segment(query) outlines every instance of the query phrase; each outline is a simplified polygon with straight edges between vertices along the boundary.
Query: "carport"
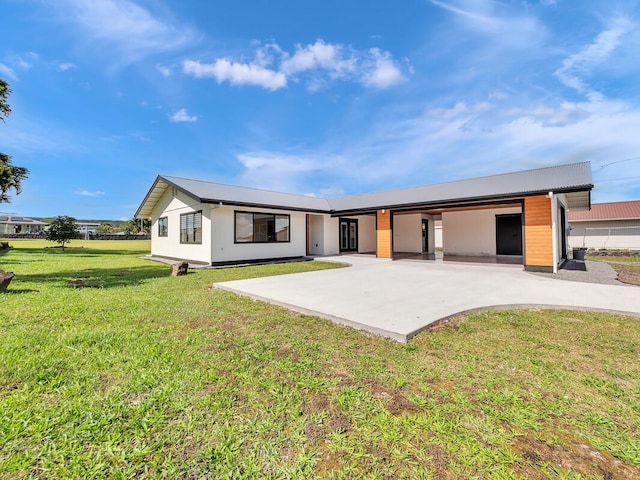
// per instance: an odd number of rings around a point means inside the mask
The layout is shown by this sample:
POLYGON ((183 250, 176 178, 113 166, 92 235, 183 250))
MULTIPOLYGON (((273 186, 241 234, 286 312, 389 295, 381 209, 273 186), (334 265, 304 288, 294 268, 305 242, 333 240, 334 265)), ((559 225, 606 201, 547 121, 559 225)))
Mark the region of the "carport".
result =
POLYGON ((375 253, 378 258, 402 259, 410 257, 428 259, 435 258, 435 220, 442 219, 443 255, 445 259, 500 263, 517 263, 532 271, 556 272, 559 266, 567 257, 567 236, 569 231, 566 219, 568 210, 587 210, 590 206, 590 192, 593 187, 589 162, 581 163, 409 188, 342 198, 330 201, 334 210, 331 215, 338 218, 345 231, 352 232, 359 239, 365 238, 359 229, 358 218, 375 216, 375 253))

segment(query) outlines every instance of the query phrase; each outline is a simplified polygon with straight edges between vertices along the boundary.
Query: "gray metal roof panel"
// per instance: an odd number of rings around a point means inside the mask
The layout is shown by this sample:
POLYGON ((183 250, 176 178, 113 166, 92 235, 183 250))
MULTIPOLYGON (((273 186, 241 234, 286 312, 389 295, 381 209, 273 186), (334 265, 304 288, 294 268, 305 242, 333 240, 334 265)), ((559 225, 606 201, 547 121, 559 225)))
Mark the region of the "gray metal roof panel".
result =
POLYGON ((577 163, 482 177, 373 193, 339 198, 328 200, 334 211, 349 211, 371 209, 377 207, 390 207, 407 205, 456 201, 460 200, 502 197, 553 191, 570 191, 574 189, 593 188, 590 162, 577 163))
POLYGON ((178 177, 160 176, 166 181, 184 191, 191 194, 204 202, 219 202, 236 204, 261 206, 309 211, 330 212, 330 206, 327 200, 315 197, 271 191, 254 188, 229 185, 198 180, 186 179, 178 177))

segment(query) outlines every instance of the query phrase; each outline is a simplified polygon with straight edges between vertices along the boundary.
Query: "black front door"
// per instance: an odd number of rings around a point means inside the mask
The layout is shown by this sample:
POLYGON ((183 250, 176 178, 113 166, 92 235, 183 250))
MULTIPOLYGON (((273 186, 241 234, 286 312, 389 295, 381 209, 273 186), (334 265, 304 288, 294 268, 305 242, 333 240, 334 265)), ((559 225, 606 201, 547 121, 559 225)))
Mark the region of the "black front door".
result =
POLYGON ((357 252, 358 248, 358 235, 357 220, 353 219, 340 219, 340 227, 339 231, 340 241, 340 252, 357 252))
POLYGON ((428 220, 424 219, 422 219, 422 253, 425 253, 429 251, 428 242, 428 220))
POLYGON ((522 255, 522 214, 506 214, 504 215, 496 215, 496 253, 499 255, 522 255))

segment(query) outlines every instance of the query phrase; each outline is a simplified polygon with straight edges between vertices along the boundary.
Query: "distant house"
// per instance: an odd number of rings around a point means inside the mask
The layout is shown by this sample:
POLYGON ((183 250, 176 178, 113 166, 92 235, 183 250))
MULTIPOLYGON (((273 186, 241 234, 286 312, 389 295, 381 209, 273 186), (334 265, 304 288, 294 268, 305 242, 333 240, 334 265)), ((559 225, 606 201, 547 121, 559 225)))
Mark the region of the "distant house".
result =
POLYGON ((0 215, 0 234, 38 234, 44 231, 47 224, 43 222, 30 218, 12 215, 13 214, 8 214, 4 215, 0 215))
POLYGON ((590 211, 581 211, 569 212, 569 220, 571 228, 569 239, 571 248, 583 247, 598 249, 629 249, 640 250, 640 200, 631 201, 600 203, 593 204, 590 211))
POLYGON ((332 199, 325 199, 167 176, 158 176, 135 214, 136 219, 149 219, 152 224, 151 253, 156 256, 186 260, 214 265, 317 255, 333 255, 343 253, 372 253, 381 258, 395 258, 408 253, 426 256, 434 253, 436 245, 435 220, 442 220, 442 247, 445 256, 484 257, 509 257, 509 261, 523 264, 525 269, 555 272, 567 254, 568 210, 588 210, 593 186, 590 163, 585 162, 471 179, 332 199))
POLYGON ((97 234, 97 228, 102 224, 98 223, 85 222, 77 221, 76 226, 78 231, 82 236, 82 237, 86 239, 97 234))

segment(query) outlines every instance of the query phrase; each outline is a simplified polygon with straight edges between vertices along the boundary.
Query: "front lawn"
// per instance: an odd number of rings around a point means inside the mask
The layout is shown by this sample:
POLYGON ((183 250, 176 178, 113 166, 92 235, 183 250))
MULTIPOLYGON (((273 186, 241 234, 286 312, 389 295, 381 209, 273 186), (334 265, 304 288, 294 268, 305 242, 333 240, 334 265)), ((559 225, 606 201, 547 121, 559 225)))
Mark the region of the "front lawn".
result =
POLYGON ((17 274, 0 304, 0 478, 292 478, 372 479, 543 478, 640 478, 640 324, 637 318, 595 313, 535 310, 487 312, 464 316, 418 336, 407 345, 368 336, 329 322, 210 288, 212 282, 333 267, 317 262, 196 271, 184 277, 168 277, 169 266, 136 258, 148 251, 148 242, 72 242, 66 252, 33 241, 9 242, 16 247, 0 255, 0 268, 17 274), (72 288, 68 281, 80 279, 90 288, 72 288))

